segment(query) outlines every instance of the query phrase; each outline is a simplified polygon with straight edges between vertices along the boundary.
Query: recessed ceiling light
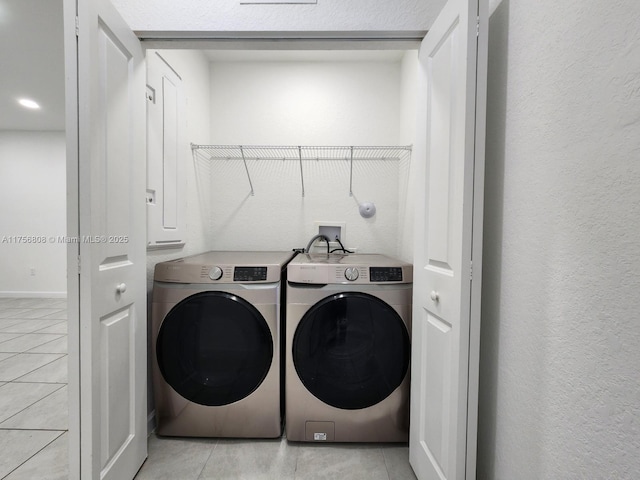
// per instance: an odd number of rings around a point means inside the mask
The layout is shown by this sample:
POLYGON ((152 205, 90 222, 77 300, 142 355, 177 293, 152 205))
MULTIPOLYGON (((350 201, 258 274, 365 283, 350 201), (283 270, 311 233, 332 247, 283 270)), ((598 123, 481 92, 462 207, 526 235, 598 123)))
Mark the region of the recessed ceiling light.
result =
POLYGON ((26 108, 33 109, 39 109, 41 108, 39 104, 32 100, 23 98, 18 100, 18 103, 26 108))

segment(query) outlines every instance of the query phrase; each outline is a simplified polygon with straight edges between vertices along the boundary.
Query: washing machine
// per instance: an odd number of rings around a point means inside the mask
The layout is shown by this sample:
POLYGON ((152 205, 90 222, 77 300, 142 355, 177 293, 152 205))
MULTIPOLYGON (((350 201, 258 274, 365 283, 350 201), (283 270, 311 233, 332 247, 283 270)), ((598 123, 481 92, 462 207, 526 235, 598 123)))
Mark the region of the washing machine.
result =
POLYGON ((409 375, 412 286, 412 265, 383 255, 367 254, 338 255, 300 254, 288 265, 286 319, 286 435, 288 440, 308 442, 406 442, 408 438, 409 416, 409 375))
POLYGON ((152 375, 157 427, 155 432, 164 436, 274 438, 282 435, 281 322, 282 289, 281 281, 286 265, 293 256, 293 252, 209 252, 202 254, 157 264, 155 268, 152 301, 152 375))

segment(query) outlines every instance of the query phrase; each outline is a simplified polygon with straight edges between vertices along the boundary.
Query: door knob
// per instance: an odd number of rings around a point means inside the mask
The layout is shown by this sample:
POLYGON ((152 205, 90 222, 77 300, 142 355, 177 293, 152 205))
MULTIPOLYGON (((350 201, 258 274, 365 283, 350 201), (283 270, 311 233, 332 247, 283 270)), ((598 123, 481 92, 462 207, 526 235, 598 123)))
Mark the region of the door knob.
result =
POLYGON ((434 290, 435 291, 431 291, 430 296, 431 300, 437 303, 439 300, 439 294, 438 292, 434 290))
POLYGON ((117 293, 120 294, 124 293, 126 291, 126 287, 127 288, 125 283, 121 283, 117 285, 116 290, 117 293))

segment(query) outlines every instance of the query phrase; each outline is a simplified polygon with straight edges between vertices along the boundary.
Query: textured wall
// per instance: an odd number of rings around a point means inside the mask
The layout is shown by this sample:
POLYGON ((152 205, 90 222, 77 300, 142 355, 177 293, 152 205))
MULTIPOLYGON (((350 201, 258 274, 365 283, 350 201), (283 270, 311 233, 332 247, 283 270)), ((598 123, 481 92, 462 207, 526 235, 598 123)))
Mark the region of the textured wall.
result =
POLYGON ((638 240, 640 209, 640 4, 635 0, 602 1, 587 0, 527 2, 496 0, 490 23, 487 150, 478 479, 637 478, 640 467, 640 292, 640 244, 638 240))
MULTIPOLYGON (((216 62, 211 64, 211 142, 216 144, 273 145, 397 145, 399 140, 401 70, 400 61, 361 62, 297 61, 293 62, 216 62)), ((217 249, 289 250, 295 247, 304 247, 317 230, 314 221, 346 222, 345 246, 357 248, 361 252, 397 255, 400 208, 399 194, 400 174, 399 163, 395 161, 354 161, 353 196, 349 196, 349 164, 346 160, 303 162, 305 197, 301 195, 300 166, 296 161, 250 161, 249 167, 256 196, 249 196, 249 186, 242 162, 212 162, 212 199, 211 203, 212 245, 217 249), (377 214, 366 220, 359 215, 358 202, 369 201, 376 203, 377 214)))
POLYGON ((131 28, 143 34, 147 31, 207 31, 211 32, 274 31, 422 31, 428 29, 445 0, 395 0, 391 3, 387 0, 318 0, 317 4, 295 5, 240 5, 240 0, 183 0, 178 2, 174 0, 111 0, 131 28))

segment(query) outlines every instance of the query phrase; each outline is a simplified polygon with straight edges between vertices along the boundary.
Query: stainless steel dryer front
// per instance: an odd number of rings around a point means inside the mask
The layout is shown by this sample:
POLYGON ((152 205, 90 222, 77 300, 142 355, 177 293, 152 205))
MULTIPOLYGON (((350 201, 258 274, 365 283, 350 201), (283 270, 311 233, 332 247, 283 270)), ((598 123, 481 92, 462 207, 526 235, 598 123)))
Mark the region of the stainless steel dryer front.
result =
POLYGON ((412 285, 412 268, 410 264, 380 255, 322 255, 300 254, 288 265, 286 332, 286 432, 288 440, 315 442, 404 442, 408 440, 409 413, 409 376, 412 285))
POLYGON ((155 269, 152 308, 152 364, 157 434, 168 436, 275 438, 282 434, 280 341, 281 329, 281 276, 284 268, 292 256, 292 252, 209 252, 203 254, 157 264, 155 269))

